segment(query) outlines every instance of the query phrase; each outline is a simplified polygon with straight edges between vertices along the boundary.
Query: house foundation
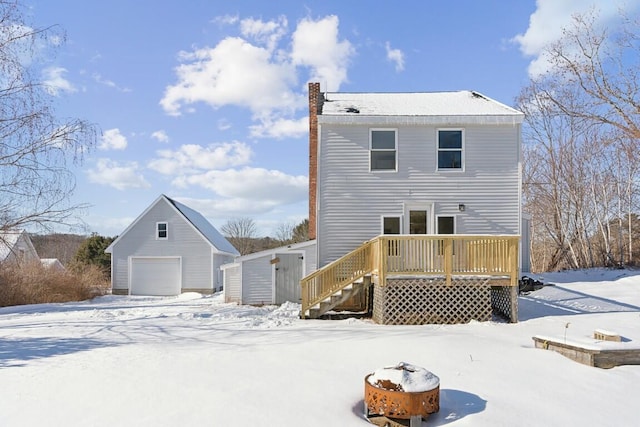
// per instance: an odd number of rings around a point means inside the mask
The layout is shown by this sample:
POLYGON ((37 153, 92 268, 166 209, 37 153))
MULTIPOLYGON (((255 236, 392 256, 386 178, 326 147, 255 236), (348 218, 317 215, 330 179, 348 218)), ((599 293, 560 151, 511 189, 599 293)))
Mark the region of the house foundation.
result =
POLYGON ((372 317, 376 323, 390 325, 453 324, 467 323, 473 320, 480 321, 489 321, 495 313, 512 322, 517 322, 517 291, 516 287, 490 286, 490 279, 469 278, 453 279, 451 285, 447 285, 444 278, 387 278, 385 287, 374 283, 372 317))

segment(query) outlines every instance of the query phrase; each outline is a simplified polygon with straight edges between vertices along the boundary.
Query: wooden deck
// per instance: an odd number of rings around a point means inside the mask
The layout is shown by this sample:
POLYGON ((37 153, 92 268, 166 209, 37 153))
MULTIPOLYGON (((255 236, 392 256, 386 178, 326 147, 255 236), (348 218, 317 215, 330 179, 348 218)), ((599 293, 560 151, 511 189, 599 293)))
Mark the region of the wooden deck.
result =
POLYGON ((301 280, 302 311, 301 317, 308 317, 312 308, 328 301, 334 295, 353 283, 360 281, 366 276, 373 277, 376 284, 384 287, 388 278, 409 277, 442 279, 448 286, 452 285, 454 279, 484 278, 489 285, 510 286, 518 286, 518 250, 519 236, 491 235, 381 235, 370 241, 363 243, 360 247, 309 275, 301 280))

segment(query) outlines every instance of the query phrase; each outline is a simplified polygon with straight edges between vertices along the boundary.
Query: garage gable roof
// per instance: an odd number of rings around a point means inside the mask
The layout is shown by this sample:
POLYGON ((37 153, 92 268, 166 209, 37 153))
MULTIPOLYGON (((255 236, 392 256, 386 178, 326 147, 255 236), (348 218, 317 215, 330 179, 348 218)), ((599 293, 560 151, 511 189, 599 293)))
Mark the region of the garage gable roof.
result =
POLYGON ((235 255, 239 255, 239 253, 235 247, 207 220, 198 212, 181 203, 178 202, 163 195, 192 225, 219 251, 229 253, 235 255))
POLYGON ((118 242, 141 218, 158 203, 162 201, 167 203, 177 211, 179 215, 185 219, 213 248, 219 252, 235 256, 240 255, 239 251, 207 220, 201 214, 185 205, 174 200, 162 194, 131 224, 109 245, 105 251, 107 253, 112 253, 114 247, 118 242))

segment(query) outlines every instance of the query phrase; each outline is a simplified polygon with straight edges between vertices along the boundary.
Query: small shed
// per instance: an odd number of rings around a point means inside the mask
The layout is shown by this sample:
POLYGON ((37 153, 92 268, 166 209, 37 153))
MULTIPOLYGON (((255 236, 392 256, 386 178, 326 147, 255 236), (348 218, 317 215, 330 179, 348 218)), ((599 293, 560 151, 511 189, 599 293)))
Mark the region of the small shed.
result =
POLYGON ((287 301, 297 303, 301 302, 300 289, 300 279, 316 269, 316 240, 311 240, 237 257, 234 262, 221 266, 223 273, 225 301, 241 304, 281 304, 287 301))
POLYGON ((112 290, 113 294, 148 295, 175 295, 185 292, 196 292, 210 294, 222 288, 222 280, 220 266, 233 260, 239 253, 226 238, 198 212, 162 194, 104 251, 111 254, 112 290))

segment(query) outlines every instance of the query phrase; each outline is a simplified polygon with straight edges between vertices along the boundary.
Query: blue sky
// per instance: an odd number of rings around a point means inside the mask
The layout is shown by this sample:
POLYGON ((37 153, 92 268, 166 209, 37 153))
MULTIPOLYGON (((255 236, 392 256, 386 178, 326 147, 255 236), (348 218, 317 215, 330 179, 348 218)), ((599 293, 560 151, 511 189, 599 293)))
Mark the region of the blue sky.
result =
MULTIPOLYGON (((326 1, 109 0, 23 0, 31 24, 41 27, 57 24, 66 32, 66 42, 53 53, 46 51, 41 55, 42 78, 50 86, 59 116, 80 117, 98 125, 102 134, 98 147, 87 154, 82 165, 74 168, 78 185, 72 201, 91 205, 82 215, 89 231, 110 236, 119 234, 162 192, 198 210, 218 228, 232 217, 253 217, 261 235, 272 235, 281 223, 297 223, 307 217, 308 140, 306 90, 308 81, 319 81, 323 91, 364 92, 406 92, 475 90, 510 106, 531 75, 544 70, 544 58, 539 57, 543 45, 557 38, 572 13, 584 11, 595 4, 604 23, 616 14, 618 5, 608 0, 498 0, 326 1)), ((640 0, 627 0, 625 8, 636 8, 640 0)))

